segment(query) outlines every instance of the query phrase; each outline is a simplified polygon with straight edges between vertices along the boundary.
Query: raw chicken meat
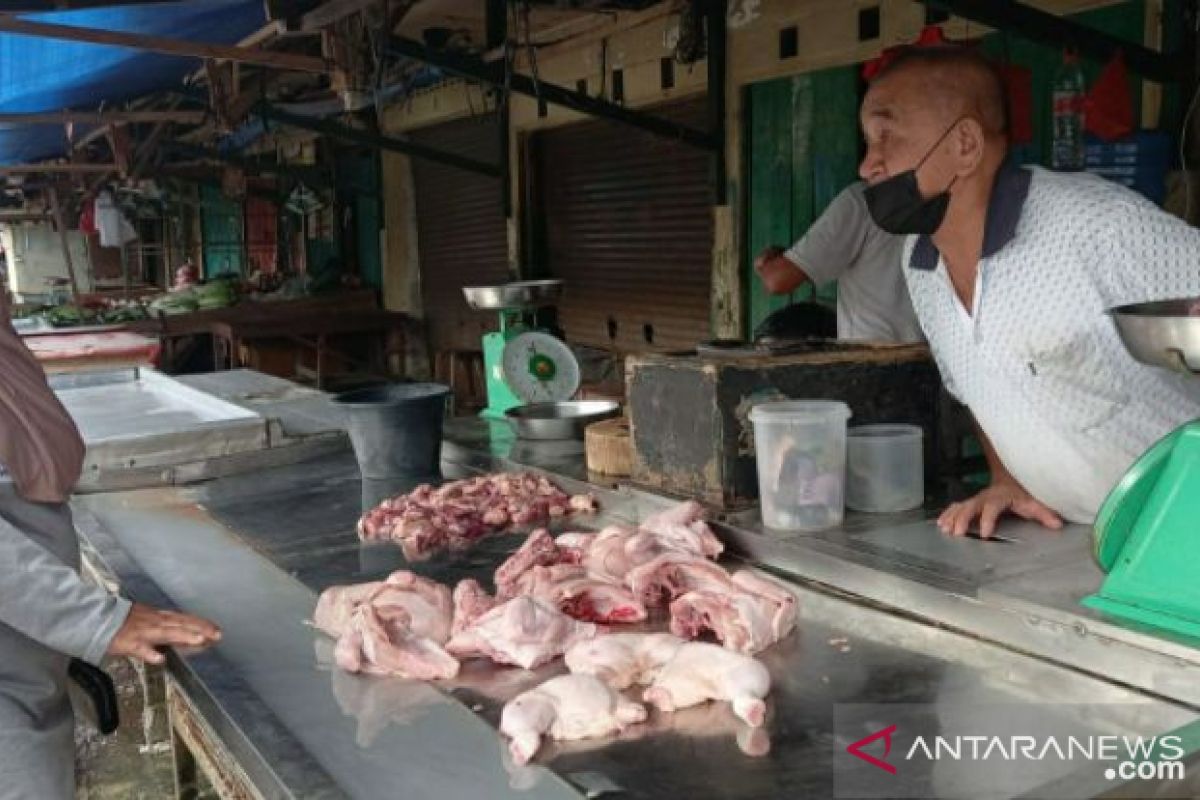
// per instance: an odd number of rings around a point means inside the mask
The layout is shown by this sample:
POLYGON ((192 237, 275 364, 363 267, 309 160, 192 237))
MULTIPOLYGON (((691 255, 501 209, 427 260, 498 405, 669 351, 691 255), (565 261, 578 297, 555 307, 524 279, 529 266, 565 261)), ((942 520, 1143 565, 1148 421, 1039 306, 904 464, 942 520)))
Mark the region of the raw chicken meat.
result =
POLYGON ((517 579, 536 566, 548 566, 561 562, 562 555, 555 540, 546 529, 540 528, 533 531, 519 549, 512 554, 495 572, 495 582, 498 592, 502 594, 515 583, 517 579))
POLYGON ((587 571, 583 566, 572 564, 557 564, 550 566, 537 566, 520 575, 513 583, 502 588, 498 595, 501 600, 508 600, 518 596, 526 596, 537 595, 548 591, 549 587, 560 582, 588 577, 587 571))
POLYGON ((448 587, 405 570, 401 570, 391 574, 365 601, 387 623, 400 624, 415 635, 429 638, 439 644, 445 643, 450 637, 453 613, 453 604, 451 592, 448 587))
POLYGON ((699 558, 716 559, 725 547, 703 520, 704 509, 696 502, 687 502, 650 517, 637 528, 610 526, 602 530, 595 538, 584 553, 582 563, 596 576, 618 582, 626 582, 630 571, 666 553, 686 554, 699 558))
POLYGON ((517 597, 490 610, 449 641, 445 649, 457 657, 487 657, 498 663, 516 665, 528 669, 533 669, 557 657, 574 644, 597 635, 597 625, 576 621, 545 602, 528 597, 517 597))
POLYGON ((686 641, 667 633, 621 633, 607 635, 576 644, 564 654, 565 664, 572 673, 595 675, 613 689, 621 690, 636 684, 649 684, 654 680, 659 671, 686 641))
POLYGON ((771 619, 772 634, 777 641, 788 635, 795 626, 798 612, 798 605, 796 597, 788 588, 777 581, 755 571, 743 569, 733 575, 732 580, 736 586, 760 596, 776 604, 776 610, 771 619))
POLYGON ((560 741, 604 736, 645 720, 647 715, 644 706, 626 699, 592 675, 572 674, 554 678, 516 697, 504 706, 501 716, 500 731, 511 739, 510 751, 516 764, 527 764, 540 747, 543 734, 560 741))
POLYGON ((364 603, 354 613, 347 631, 338 641, 334 653, 335 661, 340 668, 349 672, 396 676, 422 680, 448 679, 457 675, 459 663, 431 638, 417 635, 406 629, 386 625, 374 607, 364 603))
POLYGON ((574 565, 558 565, 550 567, 538 566, 525 573, 515 588, 520 595, 532 597, 550 603, 569 616, 585 622, 614 623, 628 623, 643 621, 647 615, 645 606, 626 587, 589 576, 584 568, 574 565))
POLYGON ((382 621, 390 627, 398 626, 410 629, 418 635, 430 637, 440 644, 449 638, 453 607, 450 592, 445 586, 405 570, 400 570, 391 574, 386 580, 353 585, 328 587, 319 597, 314 614, 314 625, 334 638, 342 636, 349 628, 353 614, 363 605, 369 605, 376 609, 382 621))
POLYGON ((626 577, 626 583, 637 597, 648 606, 664 606, 686 592, 710 589, 719 591, 732 586, 731 578, 724 568, 697 556, 678 552, 668 552, 630 570, 626 577))
POLYGON ((328 635, 335 638, 339 637, 348 630, 354 611, 383 585, 382 581, 361 584, 329 587, 319 596, 313 619, 314 625, 328 635))
POLYGON ((450 592, 447 587, 401 569, 384 580, 356 585, 330 587, 320 595, 314 615, 315 626, 337 639, 334 655, 336 664, 346 671, 393 675, 427 680, 452 677, 457 673, 459 663, 440 646, 450 637, 453 606, 450 592))
POLYGON ((582 563, 588 572, 598 577, 618 583, 623 583, 625 576, 637 563, 626 553, 626 546, 630 539, 636 536, 636 530, 620 526, 608 526, 598 533, 583 556, 582 563))
POLYGON ((715 560, 724 551, 724 545, 715 535, 705 521, 706 511, 700 504, 694 501, 688 501, 649 517, 639 526, 643 531, 651 532, 664 542, 674 542, 677 549, 715 560))
POLYGON ((764 700, 770 690, 770 676, 766 667, 757 659, 736 653, 716 645, 698 642, 688 642, 677 648, 673 656, 661 669, 648 689, 644 692, 643 699, 665 712, 696 705, 710 700, 729 701, 738 717, 753 727, 761 727, 765 720, 766 708, 764 700))
POLYGON ((723 590, 710 589, 688 592, 670 604, 671 632, 684 638, 694 639, 709 631, 727 648, 742 654, 757 653, 788 635, 794 626, 796 618, 796 599, 786 588, 764 577, 743 571, 734 575, 730 588, 723 590))
POLYGON ((465 550, 483 536, 515 526, 528 525, 577 512, 595 511, 597 501, 590 495, 568 496, 545 477, 529 473, 504 473, 448 483, 436 488, 426 484, 405 495, 387 500, 363 515, 358 524, 359 537, 365 540, 391 540, 400 544, 407 559, 414 561, 424 559, 443 549, 465 550))
POLYGON ((464 579, 457 584, 453 592, 453 602, 454 608, 451 629, 451 636, 457 635, 498 604, 497 600, 488 594, 484 588, 475 579, 464 579))
POLYGON ((558 547, 562 563, 571 563, 578 564, 582 563, 584 556, 598 534, 591 532, 568 532, 561 534, 555 538, 555 543, 558 547))

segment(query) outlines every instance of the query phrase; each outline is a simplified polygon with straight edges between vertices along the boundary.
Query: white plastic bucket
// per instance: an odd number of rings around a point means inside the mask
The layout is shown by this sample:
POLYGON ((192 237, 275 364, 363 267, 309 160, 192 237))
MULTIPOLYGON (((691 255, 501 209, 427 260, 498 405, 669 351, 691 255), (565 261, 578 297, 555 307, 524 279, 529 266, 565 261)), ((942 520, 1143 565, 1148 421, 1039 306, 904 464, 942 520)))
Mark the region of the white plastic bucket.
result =
POLYGON ((754 426, 758 480, 763 522, 769 528, 790 531, 816 531, 840 525, 844 515, 844 499, 846 452, 846 425, 851 413, 846 403, 828 400, 797 400, 759 404, 752 409, 749 417, 754 426))
POLYGON ((847 453, 846 505, 850 509, 867 512, 900 512, 920 507, 924 500, 923 432, 921 426, 904 424, 880 424, 853 427, 848 430, 847 453))

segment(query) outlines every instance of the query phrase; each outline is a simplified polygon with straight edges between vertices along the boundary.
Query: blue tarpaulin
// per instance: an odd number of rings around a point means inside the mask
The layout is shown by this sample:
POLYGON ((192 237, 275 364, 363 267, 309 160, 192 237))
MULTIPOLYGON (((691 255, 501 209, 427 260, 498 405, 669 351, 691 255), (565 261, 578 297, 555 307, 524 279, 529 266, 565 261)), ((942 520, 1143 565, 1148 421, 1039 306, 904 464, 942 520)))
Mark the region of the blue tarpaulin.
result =
MULTIPOLYGON (((162 55, 139 50, 0 33, 0 112, 23 112, 72 110, 97 110, 103 102, 109 109, 150 92, 180 86, 182 79, 202 65, 200 59, 162 55)), ((29 19, 66 25, 160 36, 191 41, 233 44, 262 27, 266 21, 263 0, 183 0, 179 2, 22 15, 29 19)), ((7 164, 32 161, 62 154, 67 146, 62 126, 0 126, 0 163, 7 164)))

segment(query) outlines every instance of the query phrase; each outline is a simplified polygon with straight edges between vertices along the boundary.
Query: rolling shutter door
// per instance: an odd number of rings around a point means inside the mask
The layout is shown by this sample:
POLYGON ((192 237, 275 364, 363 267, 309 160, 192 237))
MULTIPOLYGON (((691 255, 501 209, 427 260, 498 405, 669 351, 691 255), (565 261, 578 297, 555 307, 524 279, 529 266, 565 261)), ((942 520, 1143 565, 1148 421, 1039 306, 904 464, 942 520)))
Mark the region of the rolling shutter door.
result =
MULTIPOLYGON (((708 156, 704 151, 606 120, 591 121, 539 133, 533 139, 534 178, 541 204, 545 267, 551 276, 565 279, 566 285, 559 320, 569 341, 626 351, 688 348, 710 337, 710 303, 713 226, 708 156)), ((654 110, 657 114, 703 130, 706 124, 704 98, 654 110)))
MULTIPOLYGON (((502 210, 500 180, 418 158, 412 160, 415 184, 421 287, 425 316, 434 350, 479 349, 482 334, 497 328, 497 315, 470 310, 463 299, 462 286, 502 284, 510 279, 507 264, 507 226, 502 210)), ((410 134, 415 141, 490 163, 498 163, 499 144, 496 120, 490 117, 468 119, 430 127, 410 134)))

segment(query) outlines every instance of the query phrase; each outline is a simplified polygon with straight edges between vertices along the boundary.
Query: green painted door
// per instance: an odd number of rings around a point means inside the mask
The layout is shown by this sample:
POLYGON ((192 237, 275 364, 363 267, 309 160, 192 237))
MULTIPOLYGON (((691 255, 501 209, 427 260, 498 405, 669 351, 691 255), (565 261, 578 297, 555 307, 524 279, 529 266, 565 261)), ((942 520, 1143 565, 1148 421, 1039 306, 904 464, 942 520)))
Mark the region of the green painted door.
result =
MULTIPOLYGON (((753 259, 762 248, 773 244, 786 247, 799 239, 830 202, 846 186, 856 180, 859 154, 858 110, 858 73, 855 67, 842 67, 754 84, 746 89, 747 197, 747 245, 744 262, 748 291, 748 334, 770 313, 789 304, 789 297, 770 297, 753 271, 753 259)), ((818 300, 832 304, 836 298, 836 288, 830 284, 818 293, 818 300)), ((794 299, 812 298, 811 286, 797 291, 794 299)))
POLYGON ((382 288, 382 270, 380 240, 381 212, 379 162, 378 154, 373 152, 347 151, 339 154, 337 162, 337 186, 341 205, 350 207, 353 221, 353 229, 343 231, 344 236, 353 238, 353 242, 347 242, 347 249, 351 251, 363 283, 375 288, 382 288))
POLYGON ((244 250, 243 236, 244 232, 242 204, 225 197, 219 188, 203 185, 201 193, 202 207, 201 211, 204 278, 211 278, 221 275, 241 275, 243 270, 244 250))

